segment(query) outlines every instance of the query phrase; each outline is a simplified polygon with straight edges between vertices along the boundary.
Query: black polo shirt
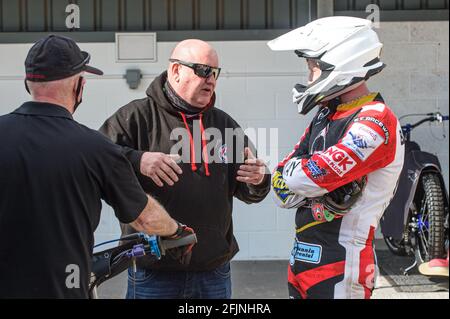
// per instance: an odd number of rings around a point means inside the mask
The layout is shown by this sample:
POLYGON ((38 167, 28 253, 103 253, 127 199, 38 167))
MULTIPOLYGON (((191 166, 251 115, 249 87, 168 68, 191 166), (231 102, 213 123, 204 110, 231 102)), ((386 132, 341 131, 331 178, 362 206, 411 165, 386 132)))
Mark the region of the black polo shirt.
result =
POLYGON ((139 184, 130 164, 122 153, 122 149, 101 134, 76 122, 65 108, 53 104, 33 102, 27 102, 10 114, 0 117, 0 135, 2 139, 0 146, 0 298, 18 297, 45 298, 86 298, 94 239, 93 234, 99 222, 103 199, 112 206, 118 219, 124 224, 134 221, 147 204, 147 197, 139 184), (80 277, 77 281, 78 268, 80 277))

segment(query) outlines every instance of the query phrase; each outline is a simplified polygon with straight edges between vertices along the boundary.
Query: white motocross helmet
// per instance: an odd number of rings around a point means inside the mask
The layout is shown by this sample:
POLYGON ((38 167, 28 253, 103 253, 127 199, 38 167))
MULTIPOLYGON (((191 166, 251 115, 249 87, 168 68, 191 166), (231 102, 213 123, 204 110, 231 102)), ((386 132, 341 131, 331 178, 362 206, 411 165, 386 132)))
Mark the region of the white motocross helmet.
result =
POLYGON ((372 76, 380 72, 386 66, 379 58, 383 46, 376 33, 372 28, 372 21, 360 18, 335 16, 316 20, 304 26, 289 32, 267 43, 273 51, 283 51, 292 50, 300 57, 316 60, 321 70, 321 75, 317 80, 308 85, 297 84, 293 90, 293 101, 298 104, 299 114, 306 114, 318 104, 328 101, 355 88, 372 76))

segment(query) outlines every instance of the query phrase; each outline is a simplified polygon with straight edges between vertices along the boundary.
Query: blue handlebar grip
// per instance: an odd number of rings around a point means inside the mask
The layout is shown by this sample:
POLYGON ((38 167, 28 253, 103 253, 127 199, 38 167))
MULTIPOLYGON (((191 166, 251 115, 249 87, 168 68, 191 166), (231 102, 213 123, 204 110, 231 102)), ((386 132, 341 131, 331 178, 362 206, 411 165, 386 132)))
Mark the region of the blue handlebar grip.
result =
POLYGON ((443 115, 442 118, 443 121, 448 121, 449 119, 449 115, 443 115))
POLYGON ((154 235, 150 236, 145 234, 143 234, 143 236, 147 242, 150 248, 150 253, 160 260, 161 256, 161 252, 159 246, 159 242, 158 237, 154 235))

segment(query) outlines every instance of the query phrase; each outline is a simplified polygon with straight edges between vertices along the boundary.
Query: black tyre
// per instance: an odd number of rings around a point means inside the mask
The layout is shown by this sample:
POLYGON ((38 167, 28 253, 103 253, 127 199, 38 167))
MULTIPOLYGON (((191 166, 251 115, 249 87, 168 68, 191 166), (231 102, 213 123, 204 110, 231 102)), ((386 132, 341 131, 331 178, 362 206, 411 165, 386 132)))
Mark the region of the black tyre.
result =
POLYGON ((419 216, 418 242, 422 257, 426 261, 437 258, 441 258, 445 257, 445 229, 444 225, 445 221, 445 212, 444 191, 439 176, 434 173, 424 173, 422 177, 423 195, 419 209, 419 216))
POLYGON ((384 236, 384 240, 388 248, 394 255, 401 256, 406 256, 407 254, 406 249, 404 245, 404 241, 402 240, 397 240, 392 237, 384 236))

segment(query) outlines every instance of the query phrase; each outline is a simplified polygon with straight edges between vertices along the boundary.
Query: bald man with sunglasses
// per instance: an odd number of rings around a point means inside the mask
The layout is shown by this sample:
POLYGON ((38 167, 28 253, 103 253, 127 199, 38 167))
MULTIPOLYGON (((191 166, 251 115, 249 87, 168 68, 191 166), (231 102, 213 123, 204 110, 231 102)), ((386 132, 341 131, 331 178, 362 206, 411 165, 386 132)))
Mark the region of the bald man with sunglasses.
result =
MULTIPOLYGON (((262 201, 270 190, 270 178, 265 164, 255 157, 256 151, 236 121, 223 111, 215 108, 215 90, 220 71, 217 53, 207 42, 191 39, 180 42, 172 52, 167 70, 155 79, 146 91, 148 97, 133 101, 121 108, 99 129, 116 143, 123 146, 144 190, 156 198, 174 219, 186 221, 196 231, 198 242, 192 251, 192 257, 189 264, 180 264, 174 257, 166 256, 156 264, 144 258, 138 259, 137 271, 129 270, 127 298, 161 298, 165 299, 184 298, 207 298, 222 299, 231 298, 230 261, 239 249, 233 233, 232 209, 234 196, 248 204, 262 201), (227 132, 234 133, 230 140, 227 132)), ((123 235, 135 232, 129 225, 122 225, 123 235)))

